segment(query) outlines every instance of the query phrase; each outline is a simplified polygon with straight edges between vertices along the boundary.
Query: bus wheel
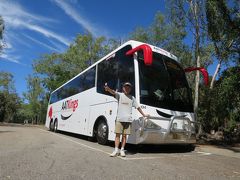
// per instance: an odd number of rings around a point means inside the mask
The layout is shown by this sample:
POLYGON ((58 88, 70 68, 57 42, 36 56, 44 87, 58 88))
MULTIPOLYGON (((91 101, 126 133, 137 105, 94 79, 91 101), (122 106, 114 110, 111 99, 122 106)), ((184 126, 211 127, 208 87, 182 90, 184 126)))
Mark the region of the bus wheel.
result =
POLYGON ((108 140, 108 128, 107 123, 103 120, 101 120, 98 124, 97 131, 96 135, 98 143, 103 145, 107 144, 108 140))
POLYGON ((189 152, 194 151, 196 146, 193 144, 189 144, 185 146, 186 151, 189 152))
POLYGON ((58 121, 56 120, 55 119, 54 126, 53 130, 56 134, 58 130, 57 129, 58 125, 58 121))
POLYGON ((52 131, 53 131, 54 127, 53 122, 53 120, 50 121, 49 130, 52 131))

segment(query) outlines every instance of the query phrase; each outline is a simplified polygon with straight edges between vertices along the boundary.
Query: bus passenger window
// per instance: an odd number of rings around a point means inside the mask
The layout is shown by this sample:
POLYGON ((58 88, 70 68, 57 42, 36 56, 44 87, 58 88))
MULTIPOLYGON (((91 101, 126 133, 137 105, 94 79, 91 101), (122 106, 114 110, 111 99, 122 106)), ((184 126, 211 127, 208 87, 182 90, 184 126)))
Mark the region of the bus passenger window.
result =
POLYGON ((109 87, 116 90, 117 88, 117 64, 114 58, 109 60, 105 60, 98 64, 97 82, 97 92, 100 93, 108 95, 110 95, 109 93, 105 92, 104 88, 104 84, 107 83, 109 87))

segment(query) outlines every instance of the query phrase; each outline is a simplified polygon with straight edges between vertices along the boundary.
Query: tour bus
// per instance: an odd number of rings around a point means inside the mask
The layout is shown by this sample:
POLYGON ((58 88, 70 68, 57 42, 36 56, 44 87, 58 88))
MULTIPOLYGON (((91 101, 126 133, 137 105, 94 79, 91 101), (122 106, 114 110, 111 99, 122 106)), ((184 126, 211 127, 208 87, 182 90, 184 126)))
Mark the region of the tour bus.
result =
POLYGON ((149 114, 149 118, 143 118, 139 112, 133 107, 132 112, 132 134, 128 136, 127 143, 134 144, 186 144, 190 145, 196 143, 195 130, 195 119, 192 100, 192 93, 184 73, 199 70, 203 75, 206 84, 208 80, 208 74, 206 70, 200 67, 183 69, 176 56, 158 47, 136 41, 130 40, 89 67, 51 93, 46 120, 45 126, 51 130, 56 132, 57 130, 80 134, 94 138, 101 144, 105 144, 109 141, 114 141, 115 137, 114 133, 118 102, 112 95, 103 89, 106 82, 111 89, 121 92, 123 83, 128 81, 133 85, 131 93, 139 103, 145 114, 149 114))

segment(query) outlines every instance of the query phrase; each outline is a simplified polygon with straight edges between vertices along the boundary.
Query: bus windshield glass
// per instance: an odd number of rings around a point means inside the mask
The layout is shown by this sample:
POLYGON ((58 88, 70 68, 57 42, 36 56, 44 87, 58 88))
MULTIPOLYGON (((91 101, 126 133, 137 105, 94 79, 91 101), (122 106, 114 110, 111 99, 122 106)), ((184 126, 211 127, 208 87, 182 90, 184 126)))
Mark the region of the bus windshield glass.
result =
POLYGON ((143 104, 166 109, 177 111, 189 112, 193 112, 193 107, 192 102, 191 91, 188 85, 184 71, 178 62, 166 56, 153 52, 153 61, 152 65, 148 66, 144 65, 143 56, 141 52, 138 55, 139 70, 140 90, 140 102, 143 104))

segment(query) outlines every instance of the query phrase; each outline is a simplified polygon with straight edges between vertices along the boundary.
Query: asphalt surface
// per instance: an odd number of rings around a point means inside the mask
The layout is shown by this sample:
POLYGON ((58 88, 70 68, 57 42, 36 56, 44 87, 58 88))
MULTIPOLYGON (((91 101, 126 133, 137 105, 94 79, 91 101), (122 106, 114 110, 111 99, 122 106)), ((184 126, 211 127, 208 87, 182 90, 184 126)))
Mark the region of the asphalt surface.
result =
POLYGON ((109 156, 113 149, 113 143, 107 146, 103 146, 96 143, 88 141, 86 137, 65 133, 56 133, 50 132, 42 127, 8 126, 0 126, 0 180, 16 179, 25 180, 41 179, 42 180, 50 179, 52 180, 57 179, 61 180, 76 179, 190 179, 219 179, 240 179, 240 153, 239 149, 234 149, 221 147, 207 146, 200 146, 196 147, 195 151, 189 152, 183 147, 175 146, 133 146, 127 145, 127 158, 117 157, 113 158, 109 156))

